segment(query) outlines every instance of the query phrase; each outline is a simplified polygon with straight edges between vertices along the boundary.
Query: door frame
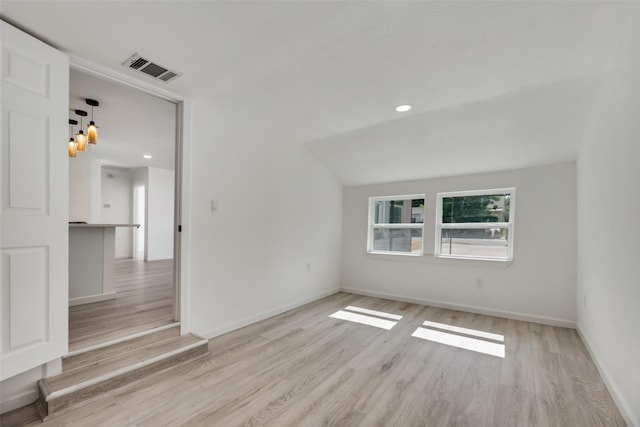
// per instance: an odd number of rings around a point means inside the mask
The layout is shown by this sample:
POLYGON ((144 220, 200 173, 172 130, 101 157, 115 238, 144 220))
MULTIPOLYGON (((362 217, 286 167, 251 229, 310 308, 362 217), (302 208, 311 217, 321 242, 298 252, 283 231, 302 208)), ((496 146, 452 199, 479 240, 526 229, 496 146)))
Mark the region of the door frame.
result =
POLYGON ((190 333, 188 305, 189 297, 189 273, 188 264, 189 256, 190 228, 185 225, 185 220, 190 218, 191 175, 188 166, 191 162, 191 101, 181 96, 126 74, 69 54, 70 68, 107 80, 122 84, 147 93, 176 105, 175 165, 174 212, 174 291, 173 314, 174 321, 180 322, 180 334, 190 333))

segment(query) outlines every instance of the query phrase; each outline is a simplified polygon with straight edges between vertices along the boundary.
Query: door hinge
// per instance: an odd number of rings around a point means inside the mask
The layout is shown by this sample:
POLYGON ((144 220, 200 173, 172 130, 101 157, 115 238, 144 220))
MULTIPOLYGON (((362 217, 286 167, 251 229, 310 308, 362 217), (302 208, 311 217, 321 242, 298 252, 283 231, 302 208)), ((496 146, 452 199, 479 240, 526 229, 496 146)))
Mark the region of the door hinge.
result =
POLYGON ((178 225, 178 232, 182 232, 182 225, 178 225))

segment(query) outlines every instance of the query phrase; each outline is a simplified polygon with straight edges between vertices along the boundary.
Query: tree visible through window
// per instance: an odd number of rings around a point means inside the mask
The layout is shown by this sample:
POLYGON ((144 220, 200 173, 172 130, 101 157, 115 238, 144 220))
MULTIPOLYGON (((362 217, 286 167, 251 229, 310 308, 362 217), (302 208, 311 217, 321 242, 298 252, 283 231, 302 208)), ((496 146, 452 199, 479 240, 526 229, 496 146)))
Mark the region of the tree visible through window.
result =
POLYGON ((513 252, 513 215, 512 208, 515 189, 506 189, 448 193, 438 193, 438 204, 436 240, 436 255, 443 256, 511 260, 513 252))

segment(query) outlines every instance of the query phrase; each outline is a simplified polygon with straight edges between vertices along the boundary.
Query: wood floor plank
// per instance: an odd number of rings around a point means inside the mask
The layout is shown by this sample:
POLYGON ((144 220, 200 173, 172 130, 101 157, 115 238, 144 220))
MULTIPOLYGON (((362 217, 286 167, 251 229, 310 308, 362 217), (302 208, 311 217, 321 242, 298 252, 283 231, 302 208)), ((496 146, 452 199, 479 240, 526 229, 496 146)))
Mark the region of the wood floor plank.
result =
POLYGON ((116 299, 94 303, 69 307, 69 350, 73 351, 93 345, 165 325, 173 322, 173 297, 174 293, 173 260, 148 261, 125 259, 115 261, 115 283, 116 299))
MULTIPOLYGON (((324 426, 498 426, 563 426, 625 426, 624 422, 578 335, 571 330, 343 293, 339 293, 209 341, 210 354, 143 379, 88 402, 43 424, 83 426, 261 426, 277 427, 324 426), (505 358, 410 336, 425 320, 504 336, 505 358), (331 314, 350 305, 404 316, 391 330, 330 318, 331 314)), ((440 329, 453 336, 457 332, 440 329)))
POLYGON ((541 422, 539 413, 536 410, 535 394, 528 392, 519 390, 512 387, 499 384, 497 390, 495 411, 492 425, 517 426, 528 427, 541 426, 546 425, 541 422))

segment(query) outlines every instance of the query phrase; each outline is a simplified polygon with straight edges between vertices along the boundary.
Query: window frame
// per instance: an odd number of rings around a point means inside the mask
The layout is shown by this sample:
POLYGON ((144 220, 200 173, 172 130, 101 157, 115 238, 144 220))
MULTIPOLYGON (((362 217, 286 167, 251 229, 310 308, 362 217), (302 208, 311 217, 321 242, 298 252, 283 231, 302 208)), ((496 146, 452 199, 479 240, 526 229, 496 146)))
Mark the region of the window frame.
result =
POLYGON ((369 205, 368 227, 367 236, 367 253, 374 254, 413 256, 423 256, 425 245, 425 228, 424 228, 426 216, 426 194, 420 193, 418 194, 383 196, 379 196, 369 197, 368 201, 369 205), (404 200, 414 200, 417 199, 423 199, 425 212, 422 223, 405 223, 383 224, 378 224, 374 223, 375 219, 375 203, 379 201, 404 200), (373 249, 374 243, 374 231, 381 228, 394 229, 400 228, 419 229, 422 231, 422 242, 421 249, 419 253, 393 251, 382 251, 373 249))
POLYGON ((516 204, 516 187, 508 187, 506 188, 445 192, 440 192, 436 193, 435 240, 434 256, 440 258, 448 258, 474 260, 500 261, 509 262, 513 261, 514 244, 514 231, 516 204), (496 195, 495 194, 510 194, 509 217, 509 222, 454 223, 442 223, 443 203, 444 198, 458 197, 496 195), (480 229, 503 228, 507 228, 507 258, 497 257, 443 254, 441 251, 442 243, 442 230, 445 229, 480 229))

